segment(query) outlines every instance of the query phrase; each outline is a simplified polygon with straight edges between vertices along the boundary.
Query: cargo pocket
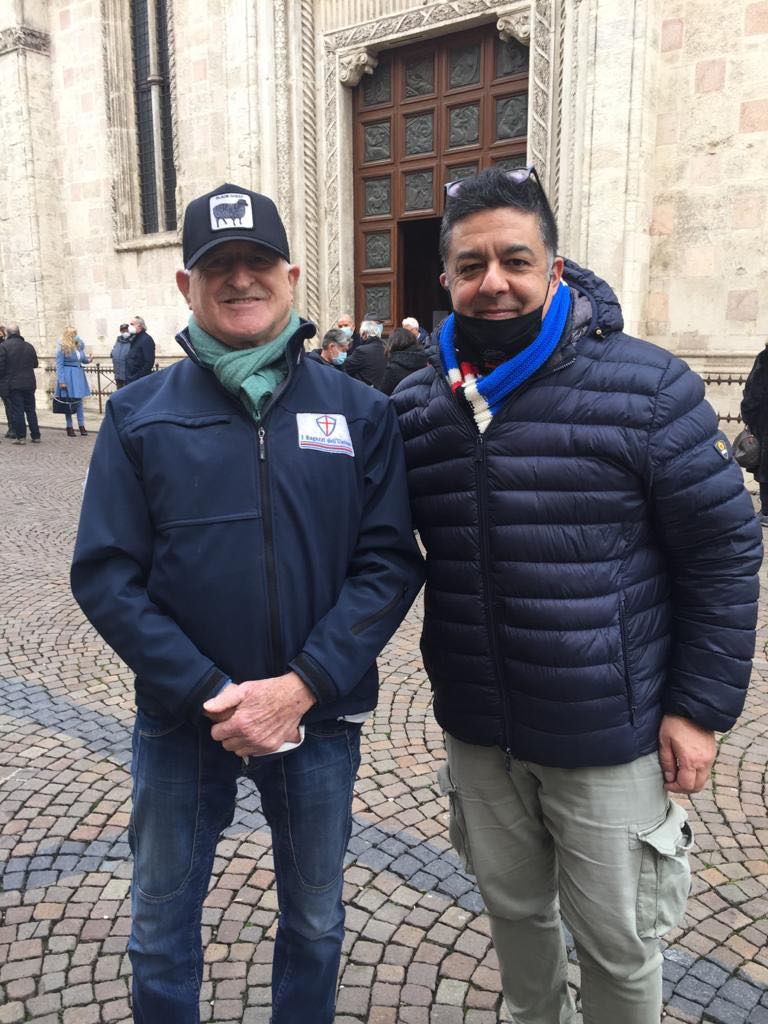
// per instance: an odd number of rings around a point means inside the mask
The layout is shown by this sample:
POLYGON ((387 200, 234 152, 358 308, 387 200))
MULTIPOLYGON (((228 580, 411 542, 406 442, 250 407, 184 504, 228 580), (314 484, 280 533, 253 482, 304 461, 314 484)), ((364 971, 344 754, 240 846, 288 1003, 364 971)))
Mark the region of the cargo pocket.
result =
POLYGON ((440 793, 449 797, 449 837, 452 845, 462 861, 467 872, 474 874, 470 853, 467 830, 459 796, 451 777, 448 763, 444 763, 438 770, 437 779, 440 793))
POLYGON ((636 909, 638 935, 643 938, 659 937, 678 924, 683 916, 690 887, 691 876, 688 853, 693 843, 693 835, 685 810, 670 800, 665 818, 660 824, 636 832, 641 848, 641 864, 636 909))

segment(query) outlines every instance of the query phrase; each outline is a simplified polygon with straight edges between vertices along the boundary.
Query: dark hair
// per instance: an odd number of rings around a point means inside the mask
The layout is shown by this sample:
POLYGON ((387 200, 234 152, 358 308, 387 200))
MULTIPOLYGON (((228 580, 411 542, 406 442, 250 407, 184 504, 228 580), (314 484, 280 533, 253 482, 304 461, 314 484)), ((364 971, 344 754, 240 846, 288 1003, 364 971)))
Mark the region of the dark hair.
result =
POLYGON ((509 206, 526 213, 534 214, 538 219, 541 238, 550 261, 557 255, 558 233, 554 217, 545 194, 532 175, 522 182, 516 182, 510 178, 507 171, 494 167, 485 170, 476 176, 464 180, 457 194, 447 199, 440 229, 439 250, 444 268, 446 265, 452 228, 459 221, 477 212, 509 206))
POLYGON ((326 350, 333 344, 344 346, 349 345, 349 339, 340 328, 334 328, 327 331, 323 337, 321 346, 322 350, 326 350))
POLYGON ((393 330, 389 336, 387 344, 387 355, 399 351, 403 351, 417 345, 417 340, 411 332, 404 328, 398 327, 393 330))

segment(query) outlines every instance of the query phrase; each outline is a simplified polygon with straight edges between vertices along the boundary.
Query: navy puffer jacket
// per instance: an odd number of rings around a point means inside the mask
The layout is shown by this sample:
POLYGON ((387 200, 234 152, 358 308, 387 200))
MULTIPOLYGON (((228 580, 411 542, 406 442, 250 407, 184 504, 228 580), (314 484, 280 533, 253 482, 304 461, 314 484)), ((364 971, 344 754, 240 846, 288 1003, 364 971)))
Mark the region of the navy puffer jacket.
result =
POLYGON ((433 688, 436 718, 450 734, 468 743, 503 746, 515 757, 562 768, 626 763, 655 749, 662 714, 682 714, 708 729, 728 730, 742 709, 754 648, 761 538, 751 503, 697 375, 669 352, 624 334, 621 310, 610 287, 591 273, 567 261, 565 274, 574 298, 571 320, 552 358, 508 399, 482 436, 452 394, 435 365, 408 378, 393 395, 405 441, 413 517, 429 554, 422 653, 433 688))

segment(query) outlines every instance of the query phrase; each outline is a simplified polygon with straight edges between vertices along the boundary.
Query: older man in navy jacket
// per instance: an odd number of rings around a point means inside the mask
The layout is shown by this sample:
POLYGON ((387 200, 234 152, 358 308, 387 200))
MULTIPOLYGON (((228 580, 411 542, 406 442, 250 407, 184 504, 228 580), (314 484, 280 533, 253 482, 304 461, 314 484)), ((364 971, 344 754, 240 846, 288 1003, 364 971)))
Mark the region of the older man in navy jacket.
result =
POLYGON ((134 854, 131 953, 134 1019, 145 1024, 198 1022, 202 971, 201 912, 219 836, 233 818, 238 776, 249 775, 258 786, 272 834, 280 913, 273 960, 273 1024, 331 1024, 343 932, 342 867, 349 834, 361 723, 377 702, 376 657, 405 614, 422 582, 422 561, 411 530, 401 441, 394 412, 378 393, 304 358, 304 340, 316 332, 292 310, 298 275, 276 207, 268 198, 229 183, 191 202, 186 212, 183 237, 184 264, 176 280, 193 314, 179 340, 188 358, 112 396, 91 462, 71 576, 74 594, 96 628, 136 673, 137 720, 134 737, 131 843, 134 854))
POLYGON ((761 538, 748 495, 699 379, 682 361, 655 346, 625 335, 618 300, 605 282, 557 255, 556 225, 534 170, 492 171, 449 185, 441 233, 442 279, 455 310, 433 337, 434 364, 404 381, 394 397, 403 429, 414 517, 429 556, 422 651, 449 754, 442 781, 451 799, 453 840, 475 872, 489 911, 506 1000, 516 1024, 572 1024, 577 1018, 569 991, 560 913, 572 929, 580 962, 584 1024, 658 1024, 661 1008, 661 960, 658 938, 682 916, 689 883, 687 850, 692 838, 684 810, 668 796, 704 787, 715 755, 714 731, 729 729, 742 709, 754 646, 761 538))

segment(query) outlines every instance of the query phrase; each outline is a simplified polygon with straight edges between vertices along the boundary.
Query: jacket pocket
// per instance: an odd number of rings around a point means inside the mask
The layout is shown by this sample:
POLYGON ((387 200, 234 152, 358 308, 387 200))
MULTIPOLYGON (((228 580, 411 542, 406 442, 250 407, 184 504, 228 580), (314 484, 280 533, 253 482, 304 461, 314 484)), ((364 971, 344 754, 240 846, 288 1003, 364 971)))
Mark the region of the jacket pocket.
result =
POLYGON ((632 678, 632 674, 626 616, 625 602, 622 596, 619 605, 619 619, 622 656, 625 686, 630 722, 634 725, 636 706, 632 678))
POLYGON ((682 807, 670 800, 664 820, 659 824, 637 831, 637 839, 641 846, 641 862, 636 905, 637 933, 642 938, 660 937, 678 924, 683 916, 690 888, 691 876, 688 854, 693 844, 693 835, 686 812, 682 807))
POLYGON ((447 762, 438 769, 437 780, 440 794, 449 797, 449 837, 452 845, 459 856, 467 872, 474 874, 469 845, 467 828, 461 805, 460 798, 451 778, 449 766, 447 762))
POLYGON ((398 604, 404 600, 407 592, 407 586, 403 585, 394 597, 383 607, 376 612, 361 620, 351 626, 350 631, 353 635, 357 635, 386 617, 389 613, 393 611, 398 604))

